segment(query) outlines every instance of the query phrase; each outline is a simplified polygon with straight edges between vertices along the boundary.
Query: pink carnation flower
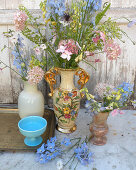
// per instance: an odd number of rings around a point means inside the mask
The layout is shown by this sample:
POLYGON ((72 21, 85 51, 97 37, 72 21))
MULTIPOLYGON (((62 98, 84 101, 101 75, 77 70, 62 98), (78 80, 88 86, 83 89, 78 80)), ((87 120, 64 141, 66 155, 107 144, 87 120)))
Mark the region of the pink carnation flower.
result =
POLYGON ((25 23, 28 17, 24 12, 21 11, 17 12, 14 16, 14 21, 16 29, 18 32, 19 30, 22 31, 24 29, 25 25, 25 23))
POLYGON ((113 42, 113 40, 108 40, 108 41, 105 45, 105 52, 107 53, 106 56, 107 56, 109 60, 116 60, 119 55, 121 54, 121 50, 118 44, 113 42))
POLYGON ((38 84, 42 79, 44 75, 44 71, 42 70, 43 69, 37 66, 34 66, 33 68, 28 71, 28 77, 27 75, 28 81, 29 83, 34 84, 38 84))

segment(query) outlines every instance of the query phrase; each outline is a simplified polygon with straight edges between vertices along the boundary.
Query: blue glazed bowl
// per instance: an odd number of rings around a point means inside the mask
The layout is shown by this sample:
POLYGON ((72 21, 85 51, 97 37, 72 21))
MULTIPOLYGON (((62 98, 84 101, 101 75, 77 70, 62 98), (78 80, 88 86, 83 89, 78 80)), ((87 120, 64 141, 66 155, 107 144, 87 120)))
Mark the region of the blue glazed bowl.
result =
POLYGON ((26 137, 24 140, 24 143, 29 146, 36 146, 42 143, 42 139, 43 140, 41 136, 45 131, 47 126, 47 122, 46 119, 43 118, 39 116, 29 116, 27 117, 26 117, 22 119, 18 122, 18 126, 20 133, 26 137))

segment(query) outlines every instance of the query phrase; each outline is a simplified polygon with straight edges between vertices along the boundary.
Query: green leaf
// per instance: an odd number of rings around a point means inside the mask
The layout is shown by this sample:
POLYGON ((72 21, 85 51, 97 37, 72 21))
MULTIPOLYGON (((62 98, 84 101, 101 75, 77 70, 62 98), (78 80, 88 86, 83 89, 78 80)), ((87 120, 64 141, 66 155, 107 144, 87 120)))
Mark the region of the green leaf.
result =
POLYGON ((60 107, 59 106, 58 111, 62 114, 63 113, 60 107))
POLYGON ((98 13, 95 19, 95 25, 98 25, 101 20, 107 11, 110 7, 111 4, 108 4, 102 12, 98 13))
POLYGON ((56 98, 56 103, 58 103, 59 99, 60 98, 56 98))

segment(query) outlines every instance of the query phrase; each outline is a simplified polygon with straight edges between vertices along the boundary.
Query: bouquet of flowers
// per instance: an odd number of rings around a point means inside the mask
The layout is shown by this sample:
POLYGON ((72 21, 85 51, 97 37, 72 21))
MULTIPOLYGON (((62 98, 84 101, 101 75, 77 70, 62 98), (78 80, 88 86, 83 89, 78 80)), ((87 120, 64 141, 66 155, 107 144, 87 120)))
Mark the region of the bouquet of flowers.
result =
MULTIPOLYGON (((37 54, 41 53, 41 47, 48 55, 47 62, 48 66, 52 66, 69 69, 77 68, 80 61, 87 63, 93 67, 92 63, 101 62, 101 60, 97 54, 102 53, 106 53, 107 58, 110 60, 116 60, 121 52, 119 45, 115 42, 115 38, 116 38, 122 41, 122 36, 127 34, 122 30, 120 28, 115 21, 109 18, 103 22, 101 22, 107 11, 110 7, 110 3, 105 3, 102 8, 102 0, 89 0, 73 1, 69 4, 63 0, 45 0, 40 3, 40 7, 42 11, 42 16, 33 16, 25 7, 21 5, 18 12, 15 15, 14 19, 16 30, 20 32, 24 36, 28 39, 35 44, 35 51, 37 54), (48 30, 51 34, 45 34, 48 30)), ((45 65, 45 62, 42 64, 45 65)))
MULTIPOLYGON (((0 64, 4 66, 0 68, 2 70, 7 67, 8 67, 18 74, 21 78, 22 80, 27 81, 31 84, 38 84, 42 79, 44 75, 45 66, 46 62, 45 57, 39 58, 37 57, 39 56, 33 55, 33 54, 29 56, 25 51, 25 46, 23 42, 24 39, 18 34, 16 37, 13 30, 12 32, 10 29, 10 32, 4 32, 4 36, 8 37, 9 38, 10 36, 10 40, 12 44, 12 47, 3 46, 5 47, 1 50, 3 51, 6 48, 10 48, 8 49, 12 50, 12 54, 14 57, 13 62, 13 66, 14 64, 15 68, 13 68, 7 65, 7 64, 0 60, 0 64)), ((43 47, 44 46, 41 46, 41 51, 43 47)))
POLYGON ((113 116, 119 113, 122 114, 124 113, 120 110, 119 109, 124 106, 127 106, 128 99, 129 99, 133 91, 133 85, 132 85, 129 83, 124 82, 116 88, 115 87, 104 83, 100 83, 96 85, 95 91, 97 95, 95 96, 91 95, 93 94, 88 93, 88 89, 86 88, 82 89, 81 92, 84 92, 87 98, 87 100, 85 106, 87 109, 87 111, 89 111, 92 113, 96 114, 100 112, 107 112, 112 111, 112 114, 113 116))

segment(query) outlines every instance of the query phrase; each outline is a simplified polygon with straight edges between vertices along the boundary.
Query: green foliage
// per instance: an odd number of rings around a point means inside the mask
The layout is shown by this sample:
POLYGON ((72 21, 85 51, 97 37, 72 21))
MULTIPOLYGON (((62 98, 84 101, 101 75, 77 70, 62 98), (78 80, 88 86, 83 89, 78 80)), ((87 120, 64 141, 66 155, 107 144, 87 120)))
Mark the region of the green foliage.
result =
POLYGON ((122 31, 115 21, 112 21, 111 18, 107 18, 109 19, 106 21, 98 27, 99 30, 105 33, 107 39, 113 39, 117 38, 121 40, 122 38, 122 32, 121 34, 122 31))
POLYGON ((106 5, 108 4, 107 3, 103 6, 108 5, 105 7, 103 11, 98 13, 96 16, 95 20, 95 24, 96 26, 100 23, 101 19, 105 16, 106 12, 110 9, 110 4, 106 5))

